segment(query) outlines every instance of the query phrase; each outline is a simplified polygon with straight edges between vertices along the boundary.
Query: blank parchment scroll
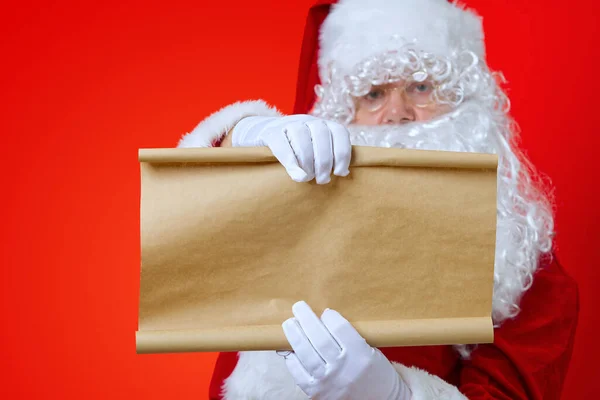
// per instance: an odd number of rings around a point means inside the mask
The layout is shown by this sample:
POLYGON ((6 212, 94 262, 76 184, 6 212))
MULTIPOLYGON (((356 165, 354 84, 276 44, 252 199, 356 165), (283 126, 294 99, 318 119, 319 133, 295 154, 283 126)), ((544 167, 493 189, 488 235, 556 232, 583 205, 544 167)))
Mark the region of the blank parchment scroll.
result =
POLYGON ((329 185, 293 182, 267 148, 143 149, 138 153, 141 169, 141 274, 139 319, 136 343, 137 353, 212 351, 281 350, 290 348, 281 329, 282 322, 291 316, 291 305, 304 299, 319 316, 326 307, 337 310, 347 318, 373 347, 477 343, 494 341, 491 317, 496 225, 496 155, 354 147, 350 176, 343 178, 333 177, 329 185))

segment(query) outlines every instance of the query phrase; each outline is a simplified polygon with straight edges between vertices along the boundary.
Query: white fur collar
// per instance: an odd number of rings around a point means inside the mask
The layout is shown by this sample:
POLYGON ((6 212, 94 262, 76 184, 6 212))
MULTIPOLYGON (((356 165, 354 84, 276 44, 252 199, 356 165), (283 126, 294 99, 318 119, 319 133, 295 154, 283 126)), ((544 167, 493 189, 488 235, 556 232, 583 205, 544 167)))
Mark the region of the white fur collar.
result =
MULTIPOLYGON (((223 384, 224 400, 305 400, 309 399, 295 383, 286 366, 284 358, 278 355, 273 351, 259 351, 255 352, 240 352, 237 364, 233 372, 223 384)), ((468 400, 456 387, 433 375, 414 367, 409 368, 401 364, 393 362, 393 366, 410 389, 412 393, 412 400, 468 400)))
POLYGON ((285 364, 284 358, 273 351, 258 351, 254 352, 240 352, 238 361, 235 369, 228 379, 226 379, 223 387, 224 393, 224 399, 229 400, 308 400, 308 398, 295 383, 285 364))

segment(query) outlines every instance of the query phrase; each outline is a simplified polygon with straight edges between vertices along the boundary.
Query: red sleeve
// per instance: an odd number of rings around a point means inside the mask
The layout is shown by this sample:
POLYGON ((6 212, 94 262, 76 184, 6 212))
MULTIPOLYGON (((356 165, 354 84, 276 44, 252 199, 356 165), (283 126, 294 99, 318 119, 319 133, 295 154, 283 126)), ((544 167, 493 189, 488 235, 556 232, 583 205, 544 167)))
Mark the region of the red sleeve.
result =
POLYGON ((222 387, 224 382, 232 373, 237 363, 238 356, 238 352, 223 352, 219 354, 213 373, 209 388, 209 400, 222 400, 222 387))
POLYGON ((223 140, 225 136, 223 136, 216 139, 211 142, 211 147, 220 147, 223 140))
POLYGON ((533 286, 525 295, 520 304, 522 312, 513 320, 508 321, 495 331, 494 345, 481 345, 474 351, 470 360, 464 362, 460 377, 460 391, 471 400, 496 399, 516 400, 521 399, 543 399, 547 400, 560 399, 563 384, 572 352, 579 310, 579 297, 576 283, 566 273, 555 259, 551 264, 536 273, 533 286))

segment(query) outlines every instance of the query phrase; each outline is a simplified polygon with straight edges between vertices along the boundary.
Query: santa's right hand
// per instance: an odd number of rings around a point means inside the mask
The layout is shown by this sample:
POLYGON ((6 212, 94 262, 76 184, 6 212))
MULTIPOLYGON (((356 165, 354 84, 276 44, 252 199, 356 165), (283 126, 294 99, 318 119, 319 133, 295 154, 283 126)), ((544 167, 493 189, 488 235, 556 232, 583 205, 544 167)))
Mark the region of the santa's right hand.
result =
POLYGON ((330 182, 332 172, 338 176, 345 176, 349 174, 349 167, 351 156, 351 144, 348 130, 341 124, 307 115, 292 115, 283 117, 263 117, 257 116, 247 117, 238 122, 231 133, 232 137, 232 145, 236 147, 251 147, 266 146, 270 148, 274 155, 281 163, 294 181, 301 182, 307 182, 316 178, 317 184, 325 184, 330 182))

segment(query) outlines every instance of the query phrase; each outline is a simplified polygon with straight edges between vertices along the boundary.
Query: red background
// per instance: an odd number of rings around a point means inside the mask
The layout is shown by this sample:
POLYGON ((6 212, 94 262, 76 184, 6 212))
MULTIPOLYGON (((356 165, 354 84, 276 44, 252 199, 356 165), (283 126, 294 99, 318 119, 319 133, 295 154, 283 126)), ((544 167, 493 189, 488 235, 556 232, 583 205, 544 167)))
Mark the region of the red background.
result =
MULTIPOLYGON (((263 98, 288 113, 292 110, 301 38, 309 0, 224 1, 207 4, 200 1, 111 1, 97 2, 59 1, 14 1, 0 5, 0 77, 3 145, 2 164, 1 266, 0 397, 14 399, 37 398, 83 399, 128 398, 164 399, 205 398, 215 354, 135 355, 134 335, 137 325, 139 257, 139 174, 136 150, 141 147, 170 147, 210 112, 238 99, 263 98)), ((485 17, 490 65, 504 72, 510 83, 513 111, 523 130, 523 145, 533 162, 555 182, 557 201, 558 255, 581 287, 582 312, 573 361, 566 384, 566 398, 596 398, 597 389, 592 390, 600 352, 593 333, 600 319, 592 306, 600 300, 597 268, 600 214, 597 209, 599 175, 595 157, 600 116, 596 100, 600 87, 596 76, 598 40, 596 19, 600 12, 597 1, 521 0, 468 0, 485 17)))

